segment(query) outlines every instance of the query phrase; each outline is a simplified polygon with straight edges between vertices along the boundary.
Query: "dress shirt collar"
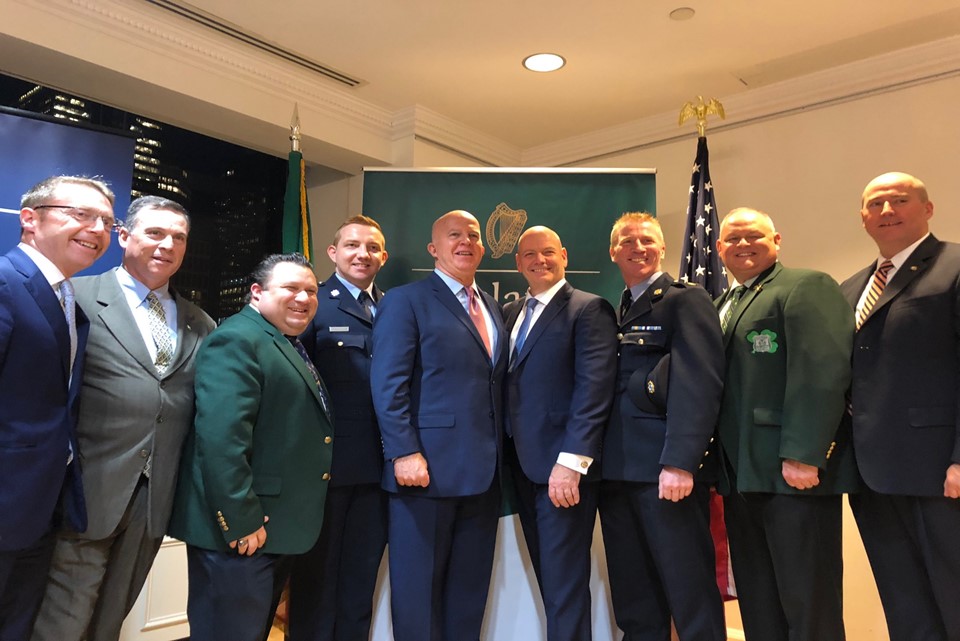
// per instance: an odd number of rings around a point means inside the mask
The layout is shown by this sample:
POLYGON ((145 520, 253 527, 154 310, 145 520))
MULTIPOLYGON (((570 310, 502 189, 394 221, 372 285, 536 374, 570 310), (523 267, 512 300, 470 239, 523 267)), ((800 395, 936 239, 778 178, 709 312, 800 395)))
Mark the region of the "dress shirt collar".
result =
MULTIPOLYGON (((903 264, 921 243, 931 234, 929 232, 906 248, 888 259, 894 264, 893 270, 894 272, 900 268, 903 264)), ((873 270, 879 269, 879 265, 887 259, 881 255, 877 260, 873 270)), ((888 281, 893 275, 888 273, 888 281)))
POLYGON ((151 290, 145 285, 136 279, 122 267, 117 268, 115 274, 126 299, 130 304, 132 309, 141 305, 145 300, 148 294, 153 291, 162 303, 173 299, 169 287, 169 282, 163 285, 155 290, 151 290))
POLYGON ((661 271, 657 271, 646 280, 631 287, 630 290, 633 301, 637 301, 644 293, 652 283, 662 276, 663 272, 661 271))
POLYGON ((333 276, 339 281, 342 286, 347 290, 352 298, 356 300, 361 291, 365 291, 370 296, 371 300, 376 300, 373 294, 373 282, 366 290, 362 290, 342 277, 337 273, 333 276))
MULTIPOLYGON (((460 292, 467 287, 457 280, 443 272, 439 269, 435 269, 434 271, 448 287, 453 294, 459 296, 460 292)), ((475 292, 479 295, 479 289, 476 284, 475 279, 469 287, 473 288, 475 292)))
POLYGON ((528 290, 525 298, 536 298, 543 308, 544 307, 549 304, 553 298, 566 283, 565 277, 563 278, 547 290, 535 296, 531 295, 528 290))

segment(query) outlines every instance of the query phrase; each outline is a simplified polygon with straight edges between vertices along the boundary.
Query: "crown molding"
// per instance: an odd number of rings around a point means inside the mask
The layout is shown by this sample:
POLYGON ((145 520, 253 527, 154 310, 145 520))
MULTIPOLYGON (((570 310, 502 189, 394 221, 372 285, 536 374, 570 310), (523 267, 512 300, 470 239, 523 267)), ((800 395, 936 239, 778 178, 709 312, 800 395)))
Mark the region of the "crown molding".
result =
POLYGON ((521 148, 489 135, 420 105, 416 105, 394 112, 393 140, 411 137, 438 145, 475 160, 495 166, 517 166, 521 159, 521 148))
MULTIPOLYGON (((960 35, 904 49, 721 98, 728 118, 723 121, 713 121, 709 130, 713 133, 764 119, 788 115, 797 111, 823 107, 917 84, 934 81, 960 74, 960 35)), ((660 114, 589 133, 525 149, 522 154, 522 166, 561 166, 690 137, 691 132, 677 130, 677 112, 660 114)))
MULTIPOLYGON (((24 8, 20 23, 44 24, 43 32, 15 27, 0 32, 145 82, 151 82, 167 91, 177 92, 285 131, 293 103, 299 103, 305 138, 388 165, 398 146, 418 140, 439 146, 476 161, 495 166, 564 166, 690 137, 690 130, 678 130, 676 112, 659 114, 596 131, 523 149, 418 104, 393 111, 362 99, 325 78, 170 13, 143 0, 0 0, 5 14, 24 8), (243 97, 244 105, 230 104, 230 95, 243 97), (193 79, 194 87, 177 79, 177 74, 193 79), (197 81, 207 93, 196 96, 197 81)), ((817 108, 960 74, 960 35, 947 38, 723 97, 727 120, 711 123, 711 133, 807 109, 817 108)))

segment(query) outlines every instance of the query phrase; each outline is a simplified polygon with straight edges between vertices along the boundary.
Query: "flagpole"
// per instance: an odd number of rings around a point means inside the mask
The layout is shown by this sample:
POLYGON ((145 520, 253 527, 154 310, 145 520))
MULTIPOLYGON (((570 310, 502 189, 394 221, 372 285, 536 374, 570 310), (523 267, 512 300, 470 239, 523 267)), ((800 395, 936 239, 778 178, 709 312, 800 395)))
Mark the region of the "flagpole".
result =
MULTIPOLYGON (((679 119, 680 127, 691 118, 696 118, 698 137, 697 152, 693 167, 688 197, 687 220, 679 273, 683 282, 703 287, 712 298, 720 296, 728 287, 726 271, 719 258, 716 248, 719 231, 718 216, 713 186, 709 171, 709 155, 706 136, 707 117, 713 115, 725 119, 725 113, 722 105, 715 97, 706 102, 698 95, 696 104, 688 101, 681 109, 679 119)), ((723 500, 711 487, 710 498, 710 529, 715 551, 717 585, 725 601, 736 597, 736 589, 729 560, 729 550, 723 514, 723 500)))

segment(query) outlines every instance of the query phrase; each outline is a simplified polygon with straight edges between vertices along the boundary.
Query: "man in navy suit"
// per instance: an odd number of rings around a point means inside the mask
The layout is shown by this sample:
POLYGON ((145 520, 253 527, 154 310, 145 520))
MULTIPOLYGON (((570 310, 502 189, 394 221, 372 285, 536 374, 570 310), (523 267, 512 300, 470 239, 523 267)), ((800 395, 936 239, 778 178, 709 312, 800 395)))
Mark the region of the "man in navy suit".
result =
POLYGON ((726 641, 722 602, 716 582, 714 549, 709 530, 709 476, 715 456, 709 456, 721 397, 724 367, 720 323, 710 298, 703 289, 676 282, 660 268, 666 250, 659 222, 647 213, 626 213, 617 220, 611 232, 610 259, 619 267, 626 286, 620 305, 618 375, 612 412, 604 437, 599 508, 616 621, 627 641, 669 641, 671 616, 675 622, 680 641, 726 641))
POLYGON ((841 289, 854 309, 858 329, 854 338, 851 407, 855 458, 866 488, 849 499, 874 573, 892 641, 960 641, 960 487, 960 313, 960 245, 940 241, 928 231, 934 208, 923 182, 907 174, 897 172, 880 175, 867 185, 862 195, 861 224, 877 245, 880 257, 842 284, 841 289))
POLYGON ((54 529, 63 518, 68 526, 79 531, 87 528, 75 432, 84 348, 90 323, 75 302, 70 276, 88 267, 107 250, 114 221, 112 191, 101 181, 59 175, 36 184, 20 200, 21 243, 0 259, 0 388, 4 397, 0 409, 0 631, 1 641, 22 641, 28 638, 42 597, 55 540, 54 529))
POLYGON ((370 371, 372 331, 376 308, 383 294, 373 282, 388 257, 381 227, 374 219, 362 215, 349 218, 338 229, 326 253, 336 266, 334 274, 319 286, 317 315, 300 338, 331 395, 335 427, 333 459, 320 538, 312 550, 297 561, 291 575, 289 641, 368 641, 377 575, 387 538, 387 516, 386 495, 380 487, 383 459, 382 448, 370 391, 370 371))
POLYGON ((455 210, 435 220, 427 249, 435 261, 435 271, 428 278, 392 290, 382 301, 374 330, 371 387, 384 448, 383 486, 389 493, 389 546, 393 630, 396 641, 465 641, 479 638, 491 574, 499 512, 499 465, 501 441, 501 390, 509 343, 497 301, 477 288, 474 277, 484 253, 478 220, 467 211, 455 210))
POLYGON ((616 369, 616 321, 613 307, 602 298, 573 288, 564 280, 568 257, 558 235, 547 227, 531 227, 520 236, 516 257, 517 267, 530 286, 525 297, 508 305, 504 311, 511 344, 505 395, 507 409, 505 454, 517 491, 521 523, 543 599, 547 622, 547 638, 551 641, 587 641, 591 640, 590 551, 596 517, 601 439, 613 398, 616 369))

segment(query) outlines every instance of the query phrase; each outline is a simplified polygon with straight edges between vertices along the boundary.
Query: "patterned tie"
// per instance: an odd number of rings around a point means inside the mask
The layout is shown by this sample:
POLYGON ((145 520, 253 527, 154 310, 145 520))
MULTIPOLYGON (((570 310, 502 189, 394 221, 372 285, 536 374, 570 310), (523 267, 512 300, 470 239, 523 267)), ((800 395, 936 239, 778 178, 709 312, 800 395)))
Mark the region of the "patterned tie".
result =
POLYGON ((149 327, 156 347, 156 355, 155 366, 158 373, 162 376, 171 364, 173 353, 173 347, 164 309, 159 299, 153 291, 147 294, 149 327))
POLYGON ((513 351, 511 355, 511 366, 515 363, 524 344, 527 337, 534 313, 534 311, 539 302, 535 297, 529 297, 526 302, 526 308, 524 317, 517 334, 513 351))
POLYGON ((298 337, 288 337, 298 353, 305 363, 313 378, 317 388, 323 410, 328 418, 332 421, 331 408, 328 395, 319 373, 298 337))
POLYGON ((465 287, 468 299, 468 311, 471 319, 482 339, 489 356, 492 358, 492 347, 488 333, 486 321, 481 309, 474 290, 472 287, 465 287))
POLYGON ((370 295, 365 290, 361 290, 357 297, 358 302, 363 309, 367 319, 372 322, 375 316, 375 308, 374 303, 370 295))
POLYGON ((746 286, 740 285, 735 288, 731 294, 730 301, 725 310, 721 318, 721 330, 725 333, 728 325, 742 298, 747 289, 746 286))
POLYGON ((73 366, 76 358, 78 340, 76 322, 76 314, 75 293, 72 284, 69 279, 65 279, 59 283, 59 290, 69 334, 70 346, 70 377, 72 377, 73 366))
POLYGON ((878 300, 887 283, 887 276, 889 272, 893 267, 893 263, 889 260, 885 260, 876 270, 869 290, 861 308, 856 311, 856 329, 859 330, 878 300))
POLYGON ((619 311, 619 315, 618 320, 622 323, 629 310, 632 305, 633 301, 631 290, 627 287, 622 294, 619 311))

